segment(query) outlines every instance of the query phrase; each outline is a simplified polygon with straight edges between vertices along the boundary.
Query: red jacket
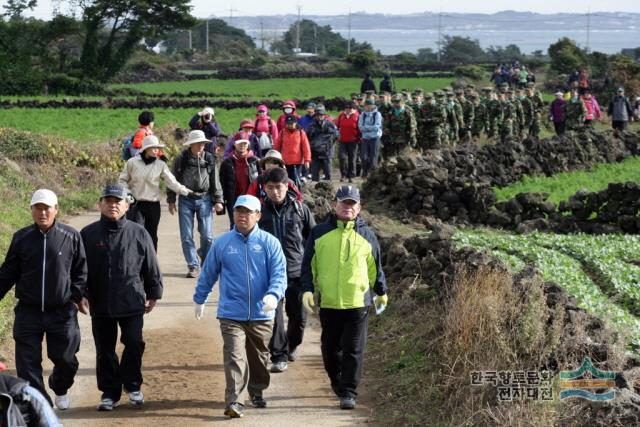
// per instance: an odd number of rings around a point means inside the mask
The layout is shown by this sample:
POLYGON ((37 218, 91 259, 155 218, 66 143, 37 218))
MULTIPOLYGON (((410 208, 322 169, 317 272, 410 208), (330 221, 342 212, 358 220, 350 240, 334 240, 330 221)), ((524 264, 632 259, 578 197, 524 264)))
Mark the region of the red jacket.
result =
POLYGON ((358 125, 359 112, 356 111, 349 116, 348 116, 343 112, 339 115, 335 123, 338 129, 340 134, 339 139, 340 142, 359 142, 361 137, 358 125))
POLYGON ((254 127, 255 125, 253 132, 259 137, 261 133, 269 133, 270 131, 272 141, 277 140, 278 136, 278 128, 276 123, 268 116, 261 117, 257 115, 254 127))
POLYGON ((274 149, 280 152, 282 155, 283 160, 286 165, 298 165, 311 162, 311 152, 308 138, 304 130, 299 129, 290 130, 286 127, 280 134, 278 139, 274 142, 274 149))

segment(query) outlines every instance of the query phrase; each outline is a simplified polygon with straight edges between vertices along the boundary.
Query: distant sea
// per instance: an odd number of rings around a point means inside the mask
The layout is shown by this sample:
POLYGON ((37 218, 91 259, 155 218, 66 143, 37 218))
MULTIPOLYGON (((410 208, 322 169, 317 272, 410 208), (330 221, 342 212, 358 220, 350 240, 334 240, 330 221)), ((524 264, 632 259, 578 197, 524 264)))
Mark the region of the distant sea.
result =
MULTIPOLYGON (((531 53, 537 50, 541 50, 546 53, 549 45, 564 37, 568 37, 574 40, 583 48, 587 46, 587 30, 518 30, 484 30, 480 29, 458 30, 447 29, 446 34, 452 36, 468 37, 478 40, 483 49, 493 46, 500 46, 504 47, 510 44, 516 44, 523 53, 531 53)), ((437 29, 427 30, 381 29, 351 29, 351 37, 360 42, 366 41, 383 54, 392 55, 404 51, 415 53, 421 48, 429 48, 436 50, 438 35, 437 29)), ((640 28, 618 30, 590 30, 589 51, 598 51, 609 54, 619 53, 621 49, 640 47, 640 28)), ((245 29, 249 35, 255 38, 259 37, 259 30, 245 29)), ((333 29, 346 38, 348 34, 348 29, 333 29)), ((275 30, 280 35, 286 30, 275 30)))

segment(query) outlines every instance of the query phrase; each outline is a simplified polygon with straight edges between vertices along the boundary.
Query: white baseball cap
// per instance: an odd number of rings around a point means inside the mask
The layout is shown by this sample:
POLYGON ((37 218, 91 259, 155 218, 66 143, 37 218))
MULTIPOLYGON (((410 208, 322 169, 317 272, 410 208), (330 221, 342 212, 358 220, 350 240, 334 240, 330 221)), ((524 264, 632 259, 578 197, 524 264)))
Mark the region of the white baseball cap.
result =
POLYGON ((214 116, 214 109, 210 107, 206 107, 197 114, 201 116, 205 115, 209 115, 214 116))
POLYGON ((53 191, 46 189, 40 189, 35 191, 31 199, 30 206, 33 206, 37 204, 42 203, 48 206, 53 207, 58 205, 58 200, 56 195, 53 191))

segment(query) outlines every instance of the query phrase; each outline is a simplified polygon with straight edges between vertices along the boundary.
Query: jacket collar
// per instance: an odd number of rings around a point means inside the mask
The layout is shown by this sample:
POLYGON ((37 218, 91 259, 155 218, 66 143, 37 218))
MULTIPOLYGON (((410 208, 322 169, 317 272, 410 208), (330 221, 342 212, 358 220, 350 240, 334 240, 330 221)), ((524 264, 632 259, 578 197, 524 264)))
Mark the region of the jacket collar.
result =
POLYGON ((106 229, 111 231, 111 230, 115 231, 120 230, 124 227, 128 220, 126 219, 126 215, 121 218, 120 219, 115 221, 109 220, 105 217, 101 215, 100 220, 100 222, 106 229))
MULTIPOLYGON (((254 238, 258 232, 259 228, 258 223, 256 223, 254 227, 250 233, 246 236, 246 240, 252 240, 253 236, 254 238)), ((244 240, 245 236, 237 230, 236 225, 234 225, 233 230, 233 231, 236 235, 237 236, 244 240)))

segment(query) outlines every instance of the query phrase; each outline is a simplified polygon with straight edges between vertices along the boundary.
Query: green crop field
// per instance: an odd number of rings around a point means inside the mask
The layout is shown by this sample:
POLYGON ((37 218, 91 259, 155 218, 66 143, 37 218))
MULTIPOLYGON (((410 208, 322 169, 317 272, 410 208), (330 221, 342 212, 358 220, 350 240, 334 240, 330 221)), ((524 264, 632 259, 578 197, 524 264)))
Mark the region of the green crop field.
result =
POLYGON ((454 237, 460 246, 468 246, 485 251, 502 260, 515 271, 519 271, 527 264, 533 264, 538 268, 544 279, 558 284, 577 300, 579 306, 595 314, 625 335, 636 348, 640 345, 640 271, 640 236, 624 235, 587 235, 581 234, 561 235, 536 232, 524 235, 517 235, 486 229, 465 229, 458 231, 454 237))
MULTIPOLYGON (((124 84, 115 84, 110 87, 117 88, 128 87, 148 93, 186 93, 193 91, 216 93, 241 94, 247 94, 254 98, 275 98, 286 99, 290 98, 305 99, 320 96, 327 98, 340 97, 349 97, 351 92, 359 92, 362 79, 356 78, 298 78, 294 79, 240 80, 202 80, 150 83, 124 84)), ((453 78, 428 78, 401 78, 395 79, 396 88, 413 90, 420 87, 425 91, 431 91, 451 85, 453 78)))
POLYGON ((512 198, 520 192, 545 192, 550 194, 548 200, 557 203, 566 200, 578 190, 585 189, 592 192, 604 189, 612 182, 624 182, 631 181, 640 182, 640 157, 630 157, 619 163, 609 164, 598 164, 592 170, 561 173, 550 177, 542 176, 525 176, 522 180, 503 188, 493 188, 500 201, 504 201, 512 198))
MULTIPOLYGON (((129 109, 19 109, 0 109, 0 122, 3 126, 37 133, 53 135, 83 143, 100 143, 117 139, 121 139, 134 131, 137 126, 137 117, 139 110, 129 109)), ((187 128, 189 121, 198 109, 153 109, 155 114, 157 127, 169 126, 187 128)), ((255 115, 255 109, 216 109, 216 117, 223 132, 229 135, 237 131, 241 120, 245 118, 253 119, 255 115)), ((280 111, 274 111, 273 115, 274 121, 280 115, 280 111)), ((328 111, 331 115, 336 116, 337 112, 328 111)))

